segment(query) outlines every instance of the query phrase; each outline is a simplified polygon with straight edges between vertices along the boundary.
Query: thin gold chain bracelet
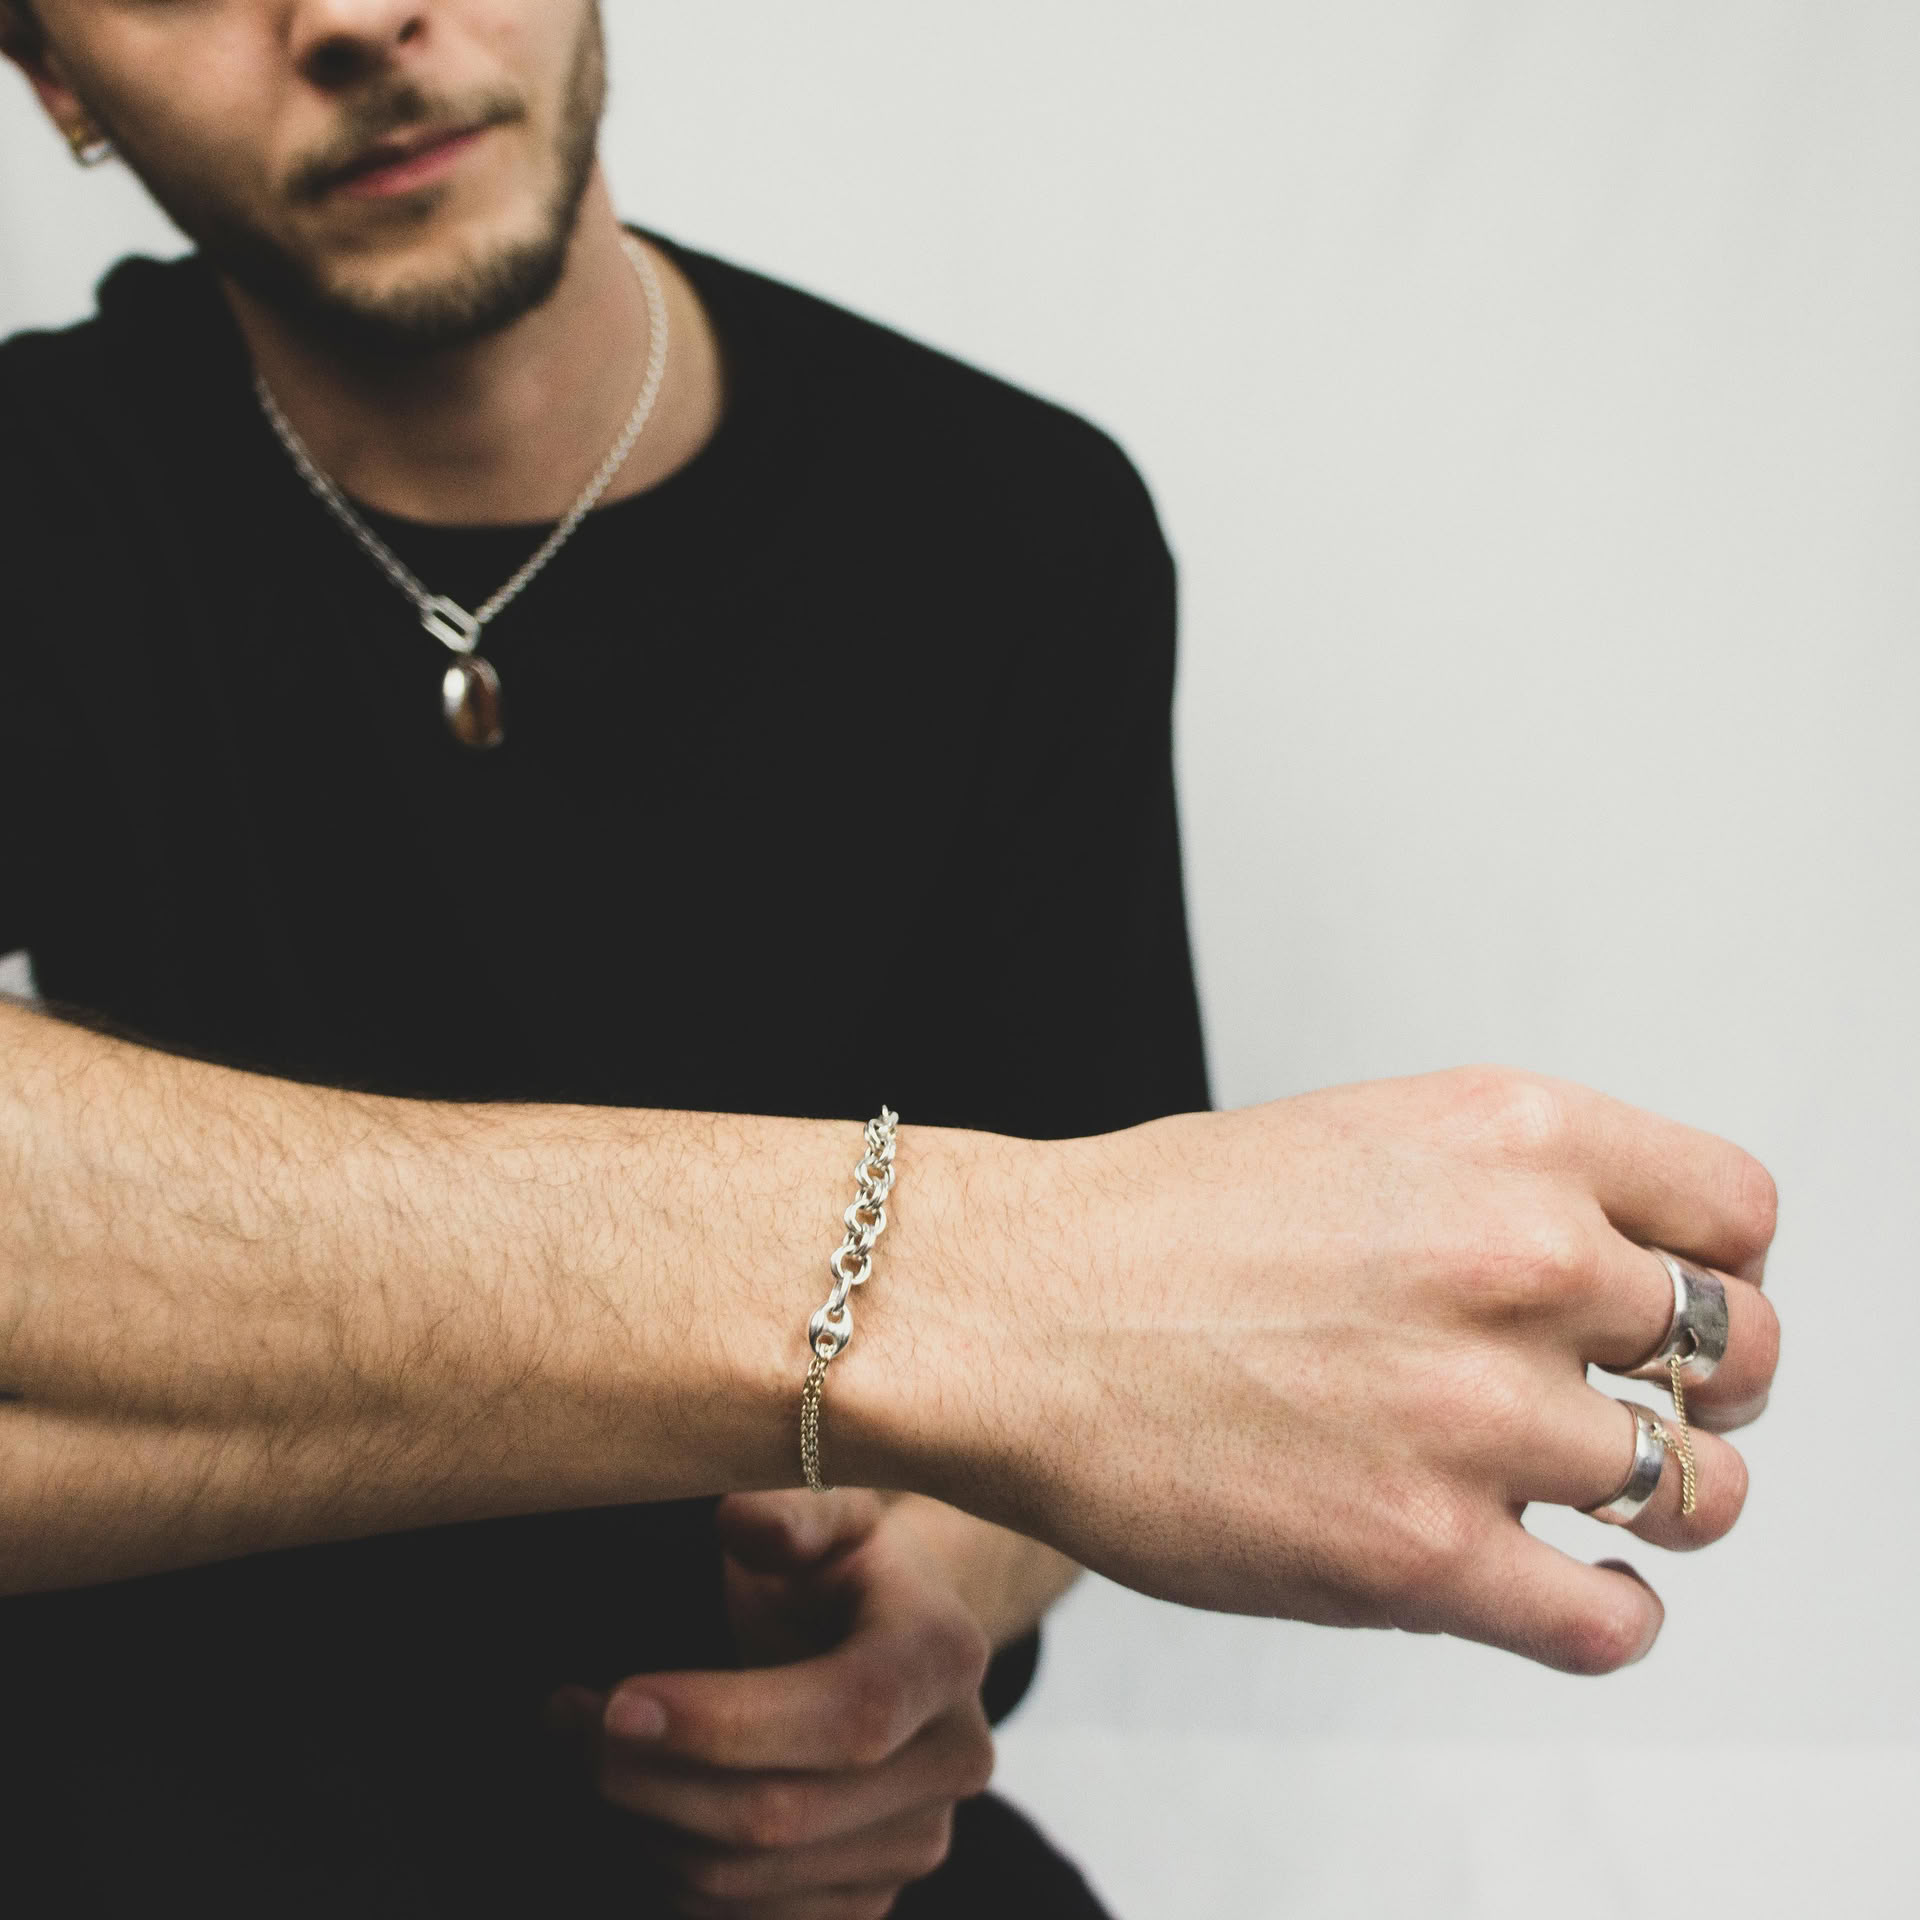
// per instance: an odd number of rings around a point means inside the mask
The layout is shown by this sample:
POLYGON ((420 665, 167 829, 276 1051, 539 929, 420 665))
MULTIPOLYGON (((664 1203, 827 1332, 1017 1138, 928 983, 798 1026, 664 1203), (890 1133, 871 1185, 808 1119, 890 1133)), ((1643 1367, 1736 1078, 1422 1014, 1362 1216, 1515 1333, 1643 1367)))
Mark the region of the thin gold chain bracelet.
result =
MULTIPOLYGON (((1673 1354, 1668 1359, 1669 1383, 1679 1430, 1678 1439, 1664 1428, 1657 1429, 1661 1444, 1680 1461, 1682 1473, 1682 1513, 1689 1516, 1695 1511, 1697 1477, 1681 1369, 1688 1355, 1673 1354)), ((1697 1336, 1692 1347, 1697 1348, 1697 1336)))
POLYGON ((821 1399, 827 1367, 849 1345, 853 1330, 851 1291, 865 1283, 872 1270, 873 1249, 887 1225, 886 1201, 894 1183, 894 1156, 899 1115, 883 1105, 879 1115, 865 1124, 865 1153, 854 1171, 856 1197, 844 1213, 845 1238, 827 1262, 833 1285, 826 1303, 811 1316, 807 1332, 811 1358, 802 1395, 800 1431, 802 1470, 808 1487, 817 1492, 831 1491, 821 1472, 821 1399))

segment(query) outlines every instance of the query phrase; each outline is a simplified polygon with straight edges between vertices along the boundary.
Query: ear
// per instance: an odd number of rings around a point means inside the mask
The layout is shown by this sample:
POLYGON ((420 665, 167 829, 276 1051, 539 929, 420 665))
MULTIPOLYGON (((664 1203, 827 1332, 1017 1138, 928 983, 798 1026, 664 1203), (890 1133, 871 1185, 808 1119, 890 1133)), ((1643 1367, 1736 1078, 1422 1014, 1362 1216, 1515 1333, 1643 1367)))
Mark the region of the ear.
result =
POLYGON ((22 72, 40 100, 41 106, 63 136, 71 139, 76 131, 93 132, 92 118, 69 84, 57 55, 31 13, 16 0, 0 0, 0 52, 22 72))

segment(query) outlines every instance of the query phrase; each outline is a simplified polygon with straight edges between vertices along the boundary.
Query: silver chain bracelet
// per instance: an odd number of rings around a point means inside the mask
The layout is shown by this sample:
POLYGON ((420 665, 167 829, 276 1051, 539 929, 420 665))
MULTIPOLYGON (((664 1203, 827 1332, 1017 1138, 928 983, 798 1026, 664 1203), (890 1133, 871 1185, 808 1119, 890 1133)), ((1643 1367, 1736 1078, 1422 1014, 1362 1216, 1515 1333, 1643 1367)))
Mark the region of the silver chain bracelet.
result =
POLYGON ((821 1394, 828 1365, 848 1346, 854 1329, 850 1294, 870 1276, 874 1247, 887 1225, 886 1201, 893 1187, 897 1114, 883 1105, 879 1116, 865 1123, 865 1154, 854 1171, 857 1197, 844 1213, 845 1238, 827 1262, 833 1285, 826 1303, 812 1315, 807 1331, 812 1356, 803 1391, 801 1413, 801 1460, 807 1486, 817 1492, 831 1491, 821 1474, 820 1447, 821 1394))

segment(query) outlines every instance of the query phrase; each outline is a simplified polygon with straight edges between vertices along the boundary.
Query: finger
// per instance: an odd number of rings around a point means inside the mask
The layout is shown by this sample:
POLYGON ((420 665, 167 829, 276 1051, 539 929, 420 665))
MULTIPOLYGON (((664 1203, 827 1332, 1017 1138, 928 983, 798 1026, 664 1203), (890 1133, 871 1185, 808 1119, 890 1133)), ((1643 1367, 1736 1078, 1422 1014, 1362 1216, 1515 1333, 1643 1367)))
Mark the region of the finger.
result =
MULTIPOLYGON (((1565 1327, 1581 1358, 1615 1373, 1628 1373, 1651 1357, 1664 1341, 1673 1317, 1674 1293, 1671 1277, 1658 1256, 1606 1229, 1599 1236, 1595 1285, 1576 1300, 1565 1327)), ((1727 1305, 1728 1332, 1726 1352, 1707 1381, 1685 1385, 1689 1410, 1701 1426, 1720 1431, 1739 1426, 1757 1414, 1770 1391, 1780 1352, 1780 1323, 1772 1303, 1758 1286, 1727 1273, 1720 1274, 1727 1305)))
POLYGON ((881 1617, 860 1619, 841 1646, 809 1660, 737 1672, 682 1672, 645 1675, 622 1683, 609 1699, 604 1727, 610 1739, 645 1738, 658 1751, 724 1768, 849 1769, 879 1765, 901 1749, 928 1721, 977 1690, 984 1668, 984 1645, 974 1621, 961 1609, 900 1606, 881 1617))
POLYGON ((1564 1102, 1573 1157, 1608 1216, 1629 1240, 1679 1253, 1759 1285, 1777 1221, 1777 1192, 1772 1178, 1758 1160, 1728 1141, 1568 1083, 1549 1082, 1556 1098, 1564 1102))
POLYGON ((856 1886, 897 1888, 934 1871, 945 1859, 951 1844, 953 1812, 951 1802, 916 1810, 844 1838, 808 1847, 770 1850, 719 1848, 656 1834, 647 1846, 677 1889, 713 1901, 745 1904, 856 1886))
POLYGON ((802 1489, 730 1495, 718 1502, 714 1525, 723 1550, 752 1570, 771 1573, 791 1571, 831 1557, 868 1538, 884 1516, 885 1507, 875 1493, 861 1489, 835 1489, 823 1495, 802 1489))
MULTIPOLYGON (((1580 1386, 1549 1399, 1539 1444, 1531 1448, 1508 1489, 1515 1500, 1544 1500, 1586 1511, 1607 1501, 1620 1491, 1634 1459, 1637 1427, 1630 1406, 1592 1387, 1580 1386)), ((1749 1475, 1743 1458, 1732 1445, 1711 1433, 1695 1430, 1690 1437, 1696 1465, 1696 1505, 1693 1514, 1682 1513, 1683 1477, 1679 1461, 1668 1451, 1655 1492, 1626 1529, 1653 1543, 1680 1551, 1704 1546, 1722 1538, 1738 1520, 1748 1493, 1749 1475)), ((1678 1434, 1672 1415, 1644 1402, 1667 1432, 1678 1434)))
POLYGON ((1477 1545, 1462 1583, 1423 1602, 1423 1618, 1405 1624, 1428 1626, 1510 1651, 1560 1671, 1596 1676, 1632 1664, 1649 1652, 1664 1620, 1664 1609, 1650 1585, 1616 1564, 1589 1565, 1529 1533, 1514 1515, 1505 1515, 1477 1545))
POLYGON ((836 1772, 769 1771, 743 1772, 648 1757, 631 1746, 610 1742, 602 1759, 599 1790, 614 1804, 664 1822, 717 1846, 772 1849, 828 1843, 925 1807, 969 1797, 985 1789, 994 1767, 993 1740, 977 1697, 932 1723, 883 1767, 836 1772))

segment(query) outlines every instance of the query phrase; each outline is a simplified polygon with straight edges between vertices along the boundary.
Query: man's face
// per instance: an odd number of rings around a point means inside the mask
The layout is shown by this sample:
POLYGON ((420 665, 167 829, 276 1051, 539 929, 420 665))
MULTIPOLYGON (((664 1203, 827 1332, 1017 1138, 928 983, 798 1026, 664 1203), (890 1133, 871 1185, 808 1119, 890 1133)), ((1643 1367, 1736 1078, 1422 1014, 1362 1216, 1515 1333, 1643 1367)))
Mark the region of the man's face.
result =
POLYGON ((413 353, 482 336, 538 304, 557 282, 592 164, 605 83, 598 0, 32 0, 51 73, 75 95, 166 211, 221 270, 309 333, 368 352, 413 353))

